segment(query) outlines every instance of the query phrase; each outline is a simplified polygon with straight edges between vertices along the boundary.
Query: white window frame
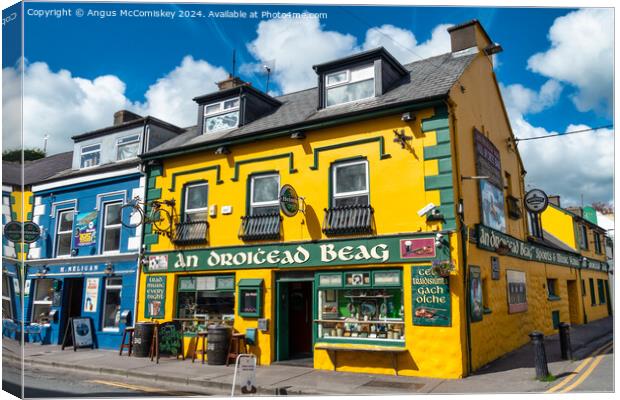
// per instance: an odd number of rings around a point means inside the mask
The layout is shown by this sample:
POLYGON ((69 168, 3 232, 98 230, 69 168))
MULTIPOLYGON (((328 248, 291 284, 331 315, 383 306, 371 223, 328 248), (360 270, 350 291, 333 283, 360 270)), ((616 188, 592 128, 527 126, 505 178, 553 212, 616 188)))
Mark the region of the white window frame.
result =
POLYGON ((232 129, 236 129, 238 126, 240 116, 239 116, 237 125, 234 127, 219 130, 211 131, 207 131, 207 126, 206 122, 208 118, 235 112, 235 111, 239 113, 240 109, 240 97, 233 97, 217 102, 204 105, 203 120, 203 134, 208 134, 216 132, 221 132, 232 129), (224 109, 224 103, 228 102, 233 100, 237 100, 237 106, 228 109, 224 109), (207 109, 215 105, 219 106, 217 111, 211 112, 207 112, 207 109))
POLYGON ((82 146, 81 145, 80 152, 80 169, 84 169, 91 168, 98 166, 101 164, 101 143, 92 143, 94 144, 90 144, 82 146), (95 153, 100 153, 99 160, 97 164, 89 166, 82 166, 82 157, 85 155, 92 154, 95 153), (85 152, 84 149, 93 146, 98 146, 98 150, 90 150, 85 152))
POLYGON ((333 202, 332 205, 335 206, 335 200, 339 199, 362 196, 363 195, 367 195, 370 204, 369 181, 369 168, 367 160, 356 161, 339 163, 333 165, 332 172, 332 198, 333 202), (337 193, 337 169, 348 166, 357 165, 359 164, 365 164, 365 190, 361 190, 349 192, 337 193))
MULTIPOLYGON (((31 311, 31 317, 29 321, 34 322, 35 318, 34 313, 36 304, 37 305, 49 305, 51 310, 53 299, 47 300, 37 300, 38 289, 39 287, 39 283, 44 280, 49 280, 51 279, 39 278, 38 279, 34 279, 35 285, 34 284, 34 289, 32 293, 32 303, 33 305, 31 311)), ((49 321, 47 324, 41 324, 44 326, 48 326, 50 325, 49 321)))
POLYGON ((128 135, 121 137, 119 137, 116 141, 116 160, 119 161, 123 161, 130 160, 136 158, 137 158, 140 153, 140 144, 141 140, 140 136, 142 136, 138 133, 135 134, 129 135, 128 135), (136 143, 137 142, 138 144, 138 150, 135 155, 136 156, 120 160, 119 156, 119 149, 121 146, 125 146, 127 145, 136 143), (123 143, 119 143, 123 140, 128 139, 133 137, 136 137, 136 139, 123 143))
POLYGON ((72 252, 73 248, 73 232, 75 220, 75 210, 73 208, 58 210, 56 216, 56 226, 54 244, 54 254, 56 258, 66 258, 71 257, 72 252), (68 254, 58 254, 59 245, 59 234, 65 234, 69 233, 71 237, 70 245, 68 254), (71 229, 66 231, 60 231, 60 225, 62 220, 61 215, 68 212, 73 214, 73 219, 71 225, 71 229))
POLYGON ((8 293, 3 292, 2 290, 2 300, 3 302, 8 301, 9 305, 9 318, 12 319, 14 318, 13 305, 12 298, 10 294, 11 292, 11 287, 12 281, 11 277, 7 274, 2 273, 2 277, 3 281, 3 286, 6 282, 6 286, 8 293))
POLYGON ((205 222, 208 217, 208 211, 209 205, 208 207, 209 187, 208 182, 196 182, 198 183, 187 184, 185 187, 183 210, 184 212, 183 219, 184 217, 184 222, 187 222, 186 216, 189 214, 194 214, 202 212, 206 213, 205 214, 205 222), (187 206, 188 202, 189 189, 193 187, 198 187, 201 186, 207 186, 207 197, 206 201, 207 205, 206 207, 202 207, 189 209, 187 206))
POLYGON ((101 254, 118 254, 121 252, 122 234, 122 225, 121 223, 109 225, 107 223, 107 208, 112 205, 119 204, 123 203, 120 201, 111 201, 103 203, 102 209, 103 213, 103 221, 101 235, 101 254), (120 228, 119 235, 119 250, 113 250, 105 251, 105 240, 106 228, 120 228))
POLYGON ((376 97, 376 87, 373 83, 373 92, 372 96, 367 97, 330 105, 327 105, 328 89, 330 89, 341 86, 346 86, 353 83, 362 82, 368 80, 373 80, 374 83, 376 78, 375 74, 374 63, 358 67, 354 67, 329 73, 325 75, 325 88, 324 99, 326 108, 338 106, 355 102, 362 101, 376 97), (367 68, 372 69, 372 78, 362 79, 351 81, 351 70, 359 70, 367 68), (335 75, 342 73, 342 72, 346 72, 346 78, 344 81, 331 84, 328 84, 329 77, 335 75))
POLYGON ((104 283, 104 294, 103 305, 101 314, 102 322, 101 320, 102 326, 102 331, 114 332, 118 332, 120 329, 120 321, 118 327, 105 327, 105 317, 106 305, 108 294, 108 289, 119 289, 119 299, 122 295, 122 277, 106 277, 104 283), (121 283, 118 285, 108 285, 108 279, 120 279, 121 283))
POLYGON ((278 182, 278 188, 280 188, 281 181, 280 180, 280 175, 276 173, 271 174, 266 174, 254 175, 249 178, 251 179, 250 186, 250 215, 254 215, 252 211, 256 208, 279 206, 279 199, 271 201, 255 202, 254 199, 254 188, 256 179, 259 179, 276 177, 278 182))

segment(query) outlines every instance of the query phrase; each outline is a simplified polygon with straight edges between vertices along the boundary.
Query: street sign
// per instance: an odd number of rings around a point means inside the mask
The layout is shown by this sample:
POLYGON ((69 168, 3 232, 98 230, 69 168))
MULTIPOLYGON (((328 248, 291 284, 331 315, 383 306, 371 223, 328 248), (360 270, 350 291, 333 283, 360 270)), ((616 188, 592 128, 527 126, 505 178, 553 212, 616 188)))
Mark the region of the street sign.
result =
POLYGON ((539 189, 532 189, 526 193, 524 200, 525 208, 529 211, 533 213, 540 213, 544 211, 547 207, 549 202, 548 197, 545 192, 539 189))
POLYGON ((295 216, 299 210, 299 199, 295 190, 291 185, 287 184, 281 187, 279 198, 280 209, 286 216, 291 217, 295 216))
POLYGON ((41 230, 39 226, 35 223, 30 221, 24 223, 23 227, 24 233, 24 237, 23 241, 26 243, 31 243, 36 242, 39 238, 41 234, 41 230))
POLYGON ((22 224, 19 222, 13 221, 6 224, 4 228, 4 236, 10 241, 15 243, 21 241, 22 231, 22 224))
POLYGON ((235 397, 235 391, 237 383, 239 384, 241 393, 244 394, 257 394, 256 377, 256 356, 253 354, 239 354, 236 360, 232 388, 231 397, 235 397))

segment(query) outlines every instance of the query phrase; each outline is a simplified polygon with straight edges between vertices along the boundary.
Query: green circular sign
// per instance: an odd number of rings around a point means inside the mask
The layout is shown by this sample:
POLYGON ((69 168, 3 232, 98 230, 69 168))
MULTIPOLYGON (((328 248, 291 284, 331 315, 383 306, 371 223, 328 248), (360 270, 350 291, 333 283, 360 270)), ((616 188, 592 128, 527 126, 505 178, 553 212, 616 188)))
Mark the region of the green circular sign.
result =
POLYGON ((295 190, 291 185, 287 184, 281 187, 279 198, 280 209, 286 216, 291 217, 296 215, 299 210, 299 199, 295 190))
POLYGON ((26 243, 32 243, 38 240, 41 234, 41 230, 39 226, 35 223, 30 221, 24 223, 23 227, 24 233, 24 240, 22 240, 26 243))
POLYGON ((10 241, 15 243, 21 241, 22 228, 22 224, 19 222, 13 221, 8 223, 4 227, 4 236, 10 241))

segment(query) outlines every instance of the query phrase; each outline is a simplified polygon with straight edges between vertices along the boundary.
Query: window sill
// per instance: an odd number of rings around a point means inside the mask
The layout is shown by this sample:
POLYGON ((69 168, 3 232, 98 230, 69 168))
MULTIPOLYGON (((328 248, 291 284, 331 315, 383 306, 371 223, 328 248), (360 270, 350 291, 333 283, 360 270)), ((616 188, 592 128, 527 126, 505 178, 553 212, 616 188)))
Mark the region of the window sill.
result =
POLYGON ((315 345, 326 344, 345 344, 349 345, 374 346, 397 347, 405 347, 405 340, 397 339, 385 339, 363 338, 339 337, 326 337, 318 339, 315 345))
POLYGON ((103 328, 101 332, 108 333, 120 333, 120 329, 118 328, 103 328))
POLYGON ((561 300, 561 297, 553 295, 549 295, 548 298, 549 301, 557 301, 561 300))

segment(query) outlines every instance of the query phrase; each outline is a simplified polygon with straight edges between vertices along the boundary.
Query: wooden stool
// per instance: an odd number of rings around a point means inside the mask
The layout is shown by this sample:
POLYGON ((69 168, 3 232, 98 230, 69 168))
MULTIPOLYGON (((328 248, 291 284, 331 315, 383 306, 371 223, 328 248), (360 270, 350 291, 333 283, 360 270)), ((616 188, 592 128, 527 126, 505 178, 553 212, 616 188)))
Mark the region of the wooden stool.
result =
POLYGON ((229 347, 229 351, 226 364, 228 366, 231 359, 235 362, 238 355, 244 353, 246 350, 246 345, 245 334, 241 333, 233 333, 230 342, 229 347))
POLYGON ((192 363, 193 363, 197 355, 201 355, 202 359, 202 364, 204 364, 205 360, 205 355, 207 352, 206 343, 207 333, 206 331, 202 331, 197 333, 196 341, 195 341, 193 353, 192 358, 192 363), (202 339, 202 349, 198 351, 198 344, 201 339, 202 339))
POLYGON ((128 356, 131 356, 133 348, 134 331, 134 327, 125 327, 124 330, 120 347, 119 352, 119 356, 123 355, 122 354, 123 349, 127 348, 128 350, 128 356), (129 336, 129 343, 126 343, 126 337, 129 336))

